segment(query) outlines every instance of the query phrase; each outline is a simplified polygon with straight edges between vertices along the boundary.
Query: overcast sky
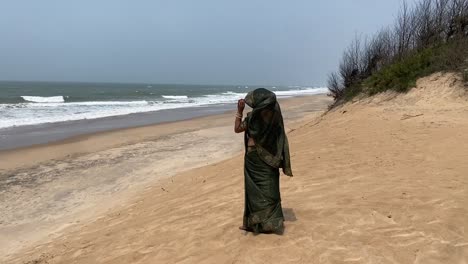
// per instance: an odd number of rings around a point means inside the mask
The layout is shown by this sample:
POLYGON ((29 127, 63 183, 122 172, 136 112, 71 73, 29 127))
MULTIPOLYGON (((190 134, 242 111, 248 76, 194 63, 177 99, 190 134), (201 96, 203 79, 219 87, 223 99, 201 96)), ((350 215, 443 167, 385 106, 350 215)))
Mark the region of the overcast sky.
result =
POLYGON ((336 69, 343 50, 356 34, 371 34, 383 26, 391 24, 400 4, 400 0, 261 0, 168 0, 164 1, 152 0, 39 0, 0 0, 0 80, 20 80, 165 83, 221 84, 324 85, 328 73, 336 69))

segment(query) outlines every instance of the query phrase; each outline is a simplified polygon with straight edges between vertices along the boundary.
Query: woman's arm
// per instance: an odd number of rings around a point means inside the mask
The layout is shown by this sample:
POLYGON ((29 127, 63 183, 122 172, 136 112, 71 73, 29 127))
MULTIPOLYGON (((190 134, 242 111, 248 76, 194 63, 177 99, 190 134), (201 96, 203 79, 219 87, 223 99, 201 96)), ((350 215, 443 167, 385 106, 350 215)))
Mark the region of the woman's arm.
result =
POLYGON ((238 110, 236 116, 234 127, 235 134, 236 133, 240 133, 245 131, 245 127, 243 126, 242 125, 242 121, 243 111, 245 107, 245 103, 244 99, 240 99, 237 106, 238 110))

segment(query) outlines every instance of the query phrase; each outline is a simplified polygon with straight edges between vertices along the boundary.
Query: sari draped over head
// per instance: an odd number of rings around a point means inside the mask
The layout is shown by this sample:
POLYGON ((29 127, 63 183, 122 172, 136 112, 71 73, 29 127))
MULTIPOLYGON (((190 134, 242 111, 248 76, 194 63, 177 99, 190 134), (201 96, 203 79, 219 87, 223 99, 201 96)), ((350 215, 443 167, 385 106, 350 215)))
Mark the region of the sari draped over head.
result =
POLYGON ((292 176, 287 137, 284 130, 284 126, 280 108, 274 93, 264 88, 259 88, 248 94, 245 99, 247 105, 252 106, 252 110, 243 121, 243 125, 246 130, 245 135, 245 142, 246 150, 244 162, 245 198, 245 205, 243 223, 243 227, 247 230, 255 232, 282 232, 284 219, 281 205, 279 173, 281 167, 286 175, 292 176), (255 142, 255 148, 248 147, 248 141, 249 137, 253 138, 255 142))
POLYGON ((288 140, 285 132, 282 114, 280 107, 276 99, 276 95, 272 92, 264 88, 259 88, 250 92, 249 92, 245 98, 246 104, 252 108, 252 112, 248 113, 245 121, 247 124, 249 136, 253 138, 255 142, 258 154, 263 161, 274 168, 282 168, 284 175, 293 176, 291 166, 288 140))

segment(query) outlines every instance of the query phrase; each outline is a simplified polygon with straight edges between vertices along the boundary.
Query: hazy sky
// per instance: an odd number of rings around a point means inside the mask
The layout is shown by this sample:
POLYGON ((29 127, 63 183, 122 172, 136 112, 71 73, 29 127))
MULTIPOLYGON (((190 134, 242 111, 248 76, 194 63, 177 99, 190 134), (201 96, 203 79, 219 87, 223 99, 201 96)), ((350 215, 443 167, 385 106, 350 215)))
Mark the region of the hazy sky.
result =
POLYGON ((263 1, 251 0, 165 0, 74 0, 0 0, 0 80, 98 81, 125 82, 223 84, 325 85, 327 73, 335 70, 342 53, 355 34, 368 34, 392 23, 400 4, 400 0, 267 0, 263 1))

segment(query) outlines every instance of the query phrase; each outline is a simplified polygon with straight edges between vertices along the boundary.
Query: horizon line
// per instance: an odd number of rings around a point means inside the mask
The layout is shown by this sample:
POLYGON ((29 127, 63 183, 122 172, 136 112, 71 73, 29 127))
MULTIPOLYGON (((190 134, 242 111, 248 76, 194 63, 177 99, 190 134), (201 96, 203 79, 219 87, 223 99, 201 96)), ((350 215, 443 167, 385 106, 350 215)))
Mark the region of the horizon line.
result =
POLYGON ((31 83, 35 82, 40 83, 72 83, 95 84, 131 84, 154 85, 188 85, 211 86, 250 86, 265 87, 286 86, 290 87, 291 86, 309 87, 318 88, 322 88, 327 86, 325 85, 314 85, 292 84, 286 84, 288 85, 282 84, 220 84, 192 83, 168 83, 160 82, 162 83, 146 82, 132 82, 100 81, 72 81, 66 80, 68 81, 48 80, 10 80, 0 79, 0 82, 6 82, 31 83))

